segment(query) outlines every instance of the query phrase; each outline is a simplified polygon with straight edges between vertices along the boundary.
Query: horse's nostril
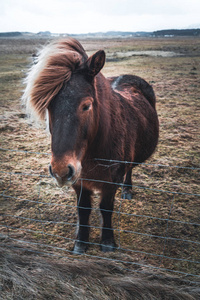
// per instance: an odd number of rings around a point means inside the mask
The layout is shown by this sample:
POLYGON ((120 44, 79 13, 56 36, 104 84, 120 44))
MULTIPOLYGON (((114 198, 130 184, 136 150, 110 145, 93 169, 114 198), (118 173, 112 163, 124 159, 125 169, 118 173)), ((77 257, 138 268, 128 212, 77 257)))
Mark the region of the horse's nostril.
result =
POLYGON ((68 181, 71 180, 75 173, 75 170, 73 166, 72 165, 68 165, 68 169, 67 178, 68 181))
POLYGON ((49 167, 49 171, 50 175, 56 179, 61 185, 62 182, 62 184, 67 181, 69 181, 74 177, 75 173, 75 168, 70 164, 62 171, 61 171, 58 173, 56 173, 54 169, 54 172, 53 169, 50 163, 49 167))
POLYGON ((52 177, 54 177, 54 176, 51 165, 49 165, 49 172, 52 177))

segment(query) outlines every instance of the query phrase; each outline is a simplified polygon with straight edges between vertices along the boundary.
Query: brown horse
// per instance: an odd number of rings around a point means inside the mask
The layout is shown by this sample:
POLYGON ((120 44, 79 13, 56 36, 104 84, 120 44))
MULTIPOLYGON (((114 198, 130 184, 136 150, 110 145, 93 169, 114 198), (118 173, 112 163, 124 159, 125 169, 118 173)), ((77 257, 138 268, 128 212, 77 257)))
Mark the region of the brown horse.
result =
POLYGON ((80 254, 86 252, 89 236, 89 228, 88 223, 91 210, 91 197, 94 189, 98 189, 101 193, 100 207, 103 219, 101 242, 101 250, 105 252, 114 250, 116 246, 111 222, 115 194, 120 182, 124 184, 123 197, 130 199, 132 189, 131 176, 132 168, 139 163, 144 162, 154 152, 158 139, 158 120, 155 105, 155 97, 152 87, 144 80, 136 76, 126 75, 106 79, 100 72, 105 62, 105 52, 101 50, 88 58, 85 51, 79 42, 73 39, 56 41, 47 46, 40 52, 37 63, 32 67, 26 80, 27 86, 23 96, 30 111, 34 111, 43 120, 47 114, 51 138, 51 144, 52 156, 50 168, 50 172, 60 186, 67 185, 72 185, 77 195, 78 203, 79 228, 73 252, 80 254), (112 163, 108 160, 115 160, 122 163, 112 163), (126 164, 122 161, 134 162, 131 164, 126 164))

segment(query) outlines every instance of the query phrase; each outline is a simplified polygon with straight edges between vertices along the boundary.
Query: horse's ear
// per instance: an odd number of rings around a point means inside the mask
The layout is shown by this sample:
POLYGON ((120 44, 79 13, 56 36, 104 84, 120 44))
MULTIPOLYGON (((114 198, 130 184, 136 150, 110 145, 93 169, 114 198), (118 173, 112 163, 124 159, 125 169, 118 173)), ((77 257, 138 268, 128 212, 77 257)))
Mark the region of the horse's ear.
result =
POLYGON ((87 62, 86 62, 88 70, 88 75, 92 77, 96 76, 100 71, 103 67, 105 62, 105 52, 102 50, 100 50, 88 58, 87 62))

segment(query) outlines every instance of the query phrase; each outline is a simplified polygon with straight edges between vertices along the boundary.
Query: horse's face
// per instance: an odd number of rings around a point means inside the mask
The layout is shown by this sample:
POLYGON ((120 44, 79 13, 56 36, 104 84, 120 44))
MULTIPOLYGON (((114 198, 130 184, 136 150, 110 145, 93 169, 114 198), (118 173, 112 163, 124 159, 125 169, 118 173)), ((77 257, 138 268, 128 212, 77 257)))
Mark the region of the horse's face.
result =
POLYGON ((52 150, 52 157, 50 171, 60 185, 73 183, 80 176, 81 170, 81 162, 87 149, 88 143, 92 137, 95 129, 95 120, 94 103, 95 99, 92 85, 85 80, 82 75, 78 75, 74 74, 70 81, 66 83, 59 93, 50 104, 48 109, 49 113, 49 125, 52 138, 52 142, 51 146, 52 150))
POLYGON ((85 67, 85 71, 74 73, 71 78, 63 87, 54 99, 53 99, 48 108, 49 118, 49 126, 52 138, 51 144, 52 152, 52 156, 50 168, 50 173, 57 181, 61 187, 65 184, 70 185, 76 182, 81 175, 82 161, 86 153, 89 144, 93 139, 97 129, 97 102, 95 96, 95 91, 93 81, 94 76, 99 72, 103 65, 105 60, 104 52, 99 52, 99 54, 88 59, 87 67, 85 67), (101 66, 97 66, 97 62, 101 62, 101 66), (95 58, 96 64, 94 61, 95 58))

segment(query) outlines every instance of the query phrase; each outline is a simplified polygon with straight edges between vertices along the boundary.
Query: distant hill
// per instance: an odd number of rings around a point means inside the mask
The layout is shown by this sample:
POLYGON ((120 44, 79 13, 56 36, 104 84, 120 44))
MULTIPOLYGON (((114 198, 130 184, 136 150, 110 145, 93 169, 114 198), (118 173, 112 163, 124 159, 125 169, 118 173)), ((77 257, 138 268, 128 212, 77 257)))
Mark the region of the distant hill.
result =
POLYGON ((22 36, 22 33, 20 32, 0 32, 0 37, 17 37, 22 36))
POLYGON ((200 29, 185 29, 179 30, 173 29, 171 30, 161 30, 153 32, 153 35, 156 36, 200 36, 200 29))
POLYGON ((40 36, 51 36, 51 32, 49 31, 43 31, 45 32, 42 31, 40 32, 38 32, 37 35, 40 36))
POLYGON ((0 37, 6 37, 10 38, 15 37, 26 37, 37 38, 39 37, 46 38, 58 36, 66 36, 88 38, 86 37, 95 38, 106 38, 111 37, 109 38, 122 37, 157 37, 188 36, 200 36, 200 29, 183 29, 179 30, 175 29, 171 29, 167 30, 160 30, 152 32, 131 32, 115 31, 101 32, 82 34, 55 34, 48 31, 42 31, 35 34, 36 33, 24 32, 0 32, 0 37))

